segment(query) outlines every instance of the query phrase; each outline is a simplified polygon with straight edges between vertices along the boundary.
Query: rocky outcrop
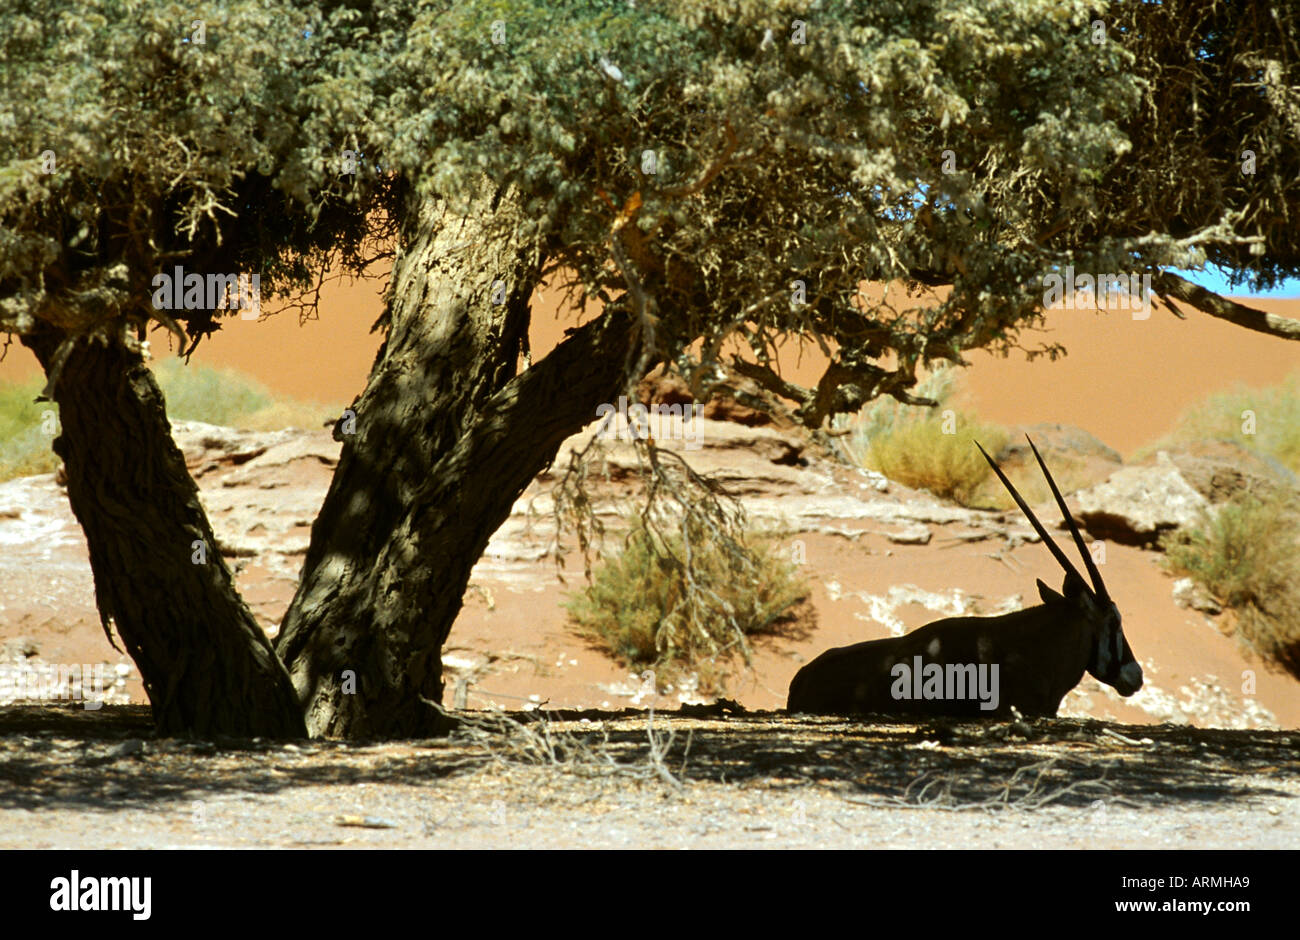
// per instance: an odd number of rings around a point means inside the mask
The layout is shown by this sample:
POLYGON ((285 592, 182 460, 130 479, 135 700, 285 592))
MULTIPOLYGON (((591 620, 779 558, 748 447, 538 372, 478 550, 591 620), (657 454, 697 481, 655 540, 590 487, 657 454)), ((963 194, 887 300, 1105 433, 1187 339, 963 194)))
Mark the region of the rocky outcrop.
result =
POLYGON ((1170 460, 1186 481, 1212 504, 1220 504, 1248 494, 1263 501, 1278 499, 1293 501, 1300 495, 1300 479, 1277 460, 1258 453, 1234 441, 1220 440, 1180 445, 1167 451, 1170 460))
POLYGON ((1193 525, 1210 502, 1188 482, 1166 453, 1162 452, 1154 465, 1129 467, 1118 470, 1103 483, 1078 491, 1074 496, 1078 516, 1091 535, 1125 544, 1154 545, 1164 533, 1177 528, 1193 525))
POLYGON ((1300 513, 1300 488, 1294 474, 1273 459, 1259 455, 1234 441, 1210 441, 1187 444, 1161 451, 1141 463, 1118 470, 1104 482, 1077 492, 1078 516, 1092 534, 1127 544, 1154 545, 1164 532, 1197 524, 1203 512, 1246 495, 1265 501, 1280 499, 1300 513))
MULTIPOLYGON (((725 383, 713 386, 707 400, 699 402, 699 416, 711 420, 735 423, 751 427, 777 426, 789 422, 779 422, 759 405, 767 402, 770 396, 750 379, 732 375, 725 383)), ((688 406, 698 403, 688 384, 681 376, 666 372, 662 366, 658 366, 643 378, 637 388, 637 398, 647 407, 658 404, 688 406)))
POLYGON ((1066 493, 1102 482, 1124 465, 1121 455, 1087 431, 1070 425, 1042 423, 1012 427, 1007 442, 997 456, 1000 465, 1013 479, 1020 475, 1024 478, 1038 479, 1041 473, 1025 437, 1030 437, 1051 470, 1054 478, 1066 493))
POLYGON ((1035 465, 1032 454, 1025 437, 1029 437, 1051 467, 1061 460, 1095 460, 1118 467, 1124 463, 1121 455, 1086 430, 1074 426, 1055 423, 1040 423, 1029 425, 1019 425, 1011 428, 1008 442, 999 455, 1000 459, 1016 464, 1035 465))

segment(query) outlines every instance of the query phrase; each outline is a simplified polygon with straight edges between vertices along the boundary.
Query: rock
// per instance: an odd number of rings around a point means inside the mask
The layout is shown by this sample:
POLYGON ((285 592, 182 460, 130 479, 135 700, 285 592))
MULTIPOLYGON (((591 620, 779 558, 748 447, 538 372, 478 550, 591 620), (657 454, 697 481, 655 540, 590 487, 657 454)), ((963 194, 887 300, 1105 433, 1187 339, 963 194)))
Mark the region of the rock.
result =
POLYGON ((1165 452, 1160 452, 1154 466, 1139 466, 1120 469, 1102 483, 1077 492, 1074 497, 1080 519, 1092 536, 1110 539, 1123 544, 1153 545, 1166 531, 1195 524, 1203 510, 1209 506, 1209 501, 1187 481, 1165 452))
POLYGON ((755 438, 751 449, 755 455, 763 458, 774 464, 785 466, 806 466, 809 462, 803 455, 805 444, 802 440, 793 440, 788 438, 772 436, 755 438))
POLYGON ((1181 608, 1190 608, 1212 615, 1216 615, 1222 612, 1221 606, 1202 588, 1190 578, 1181 578, 1174 582, 1172 593, 1174 602, 1181 608))
POLYGON ((1247 493, 1266 501, 1277 498, 1289 499, 1296 509, 1300 509, 1300 482, 1292 472, 1273 458, 1259 454, 1231 440, 1214 440, 1180 445, 1167 451, 1170 460, 1186 481, 1212 504, 1227 502, 1247 493))
MULTIPOLYGON (((749 402, 761 401, 763 394, 755 382, 738 376, 731 376, 726 385, 716 386, 710 398, 701 405, 699 415, 710 420, 735 423, 750 427, 760 427, 774 425, 772 417, 749 402)), ((686 381, 681 376, 666 372, 662 365, 652 370, 638 383, 637 397, 643 405, 649 407, 656 404, 687 407, 697 402, 686 381)))
POLYGON ((240 465, 264 453, 270 446, 291 439, 297 435, 291 430, 256 432, 210 425, 201 421, 172 421, 172 436, 192 472, 197 476, 224 464, 240 465))
POLYGON ((1090 433, 1080 428, 1063 424, 1040 423, 1013 427, 1007 444, 999 454, 999 461, 1019 462, 1037 466, 1025 437, 1030 437, 1050 468, 1063 459, 1094 459, 1117 466, 1123 463, 1122 456, 1090 433))
POLYGON ((761 411, 741 403, 728 393, 720 393, 708 402, 701 411, 701 415, 712 420, 731 422, 750 427, 760 427, 769 426, 774 423, 771 417, 761 411))
POLYGON ((353 815, 340 815, 333 818, 335 826, 376 829, 394 829, 399 827, 397 823, 382 817, 353 815))
MULTIPOLYGON (((808 465, 806 436, 762 427, 751 427, 699 417, 688 420, 670 415, 649 417, 651 431, 659 449, 681 453, 698 474, 715 477, 729 484, 738 482, 741 494, 763 486, 793 487, 803 478, 803 468, 808 465)), ((604 434, 603 452, 592 476, 598 487, 606 476, 616 484, 631 478, 639 472, 639 462, 625 422, 617 416, 604 434)), ((554 478, 569 466, 571 452, 582 450, 593 437, 594 425, 563 442, 550 470, 544 471, 540 479, 554 478)))
POLYGON ((19 636, 5 643, 2 657, 6 660, 15 660, 20 657, 29 658, 37 656, 40 652, 38 643, 33 638, 26 636, 19 636))
POLYGON ((996 456, 1000 465, 1011 477, 1035 480, 1041 479, 1041 472, 1026 439, 1026 434, 1032 440, 1064 493, 1100 483, 1124 465, 1121 455, 1084 429, 1062 424, 1035 424, 1018 426, 1011 429, 1008 442, 996 456))
POLYGON ((890 483, 887 477, 877 471, 871 470, 863 470, 862 472, 867 478, 866 486, 872 488, 877 492, 884 493, 888 491, 890 483))
POLYGON ((637 396, 643 405, 661 404, 670 405, 688 405, 694 403, 695 399, 687 383, 681 376, 665 372, 663 365, 652 370, 637 385, 637 396))
POLYGON ((909 526, 897 531, 885 533, 886 537, 889 541, 897 544, 920 545, 927 545, 931 539, 931 533, 928 527, 919 524, 909 526))
POLYGON ((108 750, 106 757, 116 759, 143 754, 144 750, 144 742, 137 739, 132 739, 121 743, 108 750))

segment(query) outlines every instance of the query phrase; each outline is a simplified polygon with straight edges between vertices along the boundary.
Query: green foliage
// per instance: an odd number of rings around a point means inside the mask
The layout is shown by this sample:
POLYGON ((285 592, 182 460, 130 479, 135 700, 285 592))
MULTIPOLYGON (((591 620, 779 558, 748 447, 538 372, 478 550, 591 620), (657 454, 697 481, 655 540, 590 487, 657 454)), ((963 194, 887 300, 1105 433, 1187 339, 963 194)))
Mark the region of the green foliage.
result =
POLYGON ((1173 16, 1167 3, 1112 3, 1104 41, 1094 42, 1094 0, 898 0, 886 3, 722 0, 396 0, 382 5, 251 0, 185 5, 170 0, 0 0, 0 331, 117 337, 149 320, 202 337, 222 313, 152 309, 151 278, 179 263, 191 272, 260 273, 264 298, 304 289, 333 260, 358 270, 426 205, 491 217, 486 230, 551 272, 576 272, 565 287, 636 312, 661 358, 700 348, 706 361, 736 335, 756 356, 753 378, 797 404, 796 415, 811 428, 885 395, 909 401, 919 372, 975 348, 1012 349, 1022 328, 1040 323, 1044 276, 1070 263, 1079 271, 1149 272, 1223 262, 1261 285, 1300 270, 1291 220, 1300 212, 1300 150, 1292 145, 1300 109, 1300 67, 1285 39, 1300 27, 1292 5, 1241 21, 1231 3, 1173 16), (801 390, 766 369, 782 336, 815 336, 838 353, 822 388, 801 390), (886 301, 863 302, 863 281, 904 285, 886 301), (1257 174, 1242 173, 1243 141, 1262 156, 1257 174), (358 154, 356 175, 342 171, 344 150, 358 154), (44 152, 53 152, 58 170, 43 173, 44 152))
POLYGON ((854 417, 839 421, 840 426, 849 430, 843 445, 855 463, 907 486, 929 490, 937 496, 967 505, 983 505, 984 486, 992 471, 975 446, 976 440, 995 456, 1007 442, 1006 430, 980 422, 966 413, 947 408, 953 395, 954 382, 952 370, 941 369, 926 377, 918 393, 939 402, 935 409, 905 405, 889 399, 878 399, 854 417))
POLYGON ((39 379, 21 383, 0 383, 0 481, 18 477, 53 472, 59 464, 59 459, 52 451, 53 435, 45 429, 51 425, 44 419, 47 412, 57 412, 57 407, 51 403, 36 403, 35 399, 44 383, 39 379))
POLYGON ((193 420, 220 426, 237 427, 240 421, 270 405, 273 397, 262 385, 237 371, 185 364, 180 358, 170 358, 152 365, 156 379, 164 393, 169 418, 180 420, 193 420))
POLYGON ((794 565, 778 555, 776 547, 761 540, 743 547, 743 554, 730 554, 695 532, 690 545, 679 530, 665 537, 635 518, 620 552, 607 555, 585 588, 571 595, 564 605, 580 633, 598 643, 622 663, 634 668, 655 667, 661 676, 695 670, 707 686, 717 679, 718 660, 738 651, 748 657, 745 637, 788 629, 796 619, 795 608, 810 592, 794 565), (704 604, 687 602, 689 592, 700 592, 708 599, 704 604))
POLYGON ((1300 372, 1291 374, 1282 384, 1271 388, 1253 389, 1240 385, 1233 389, 1211 395, 1182 414, 1171 432, 1156 443, 1142 450, 1138 456, 1182 443, 1210 440, 1230 439, 1254 451, 1273 457, 1293 472, 1300 473, 1300 372))
MULTIPOLYGON (((1083 41, 1091 5, 1057 0, 988 6, 913 1, 891 4, 830 3, 813 14, 801 3, 660 2, 535 2, 430 6, 416 18, 406 46, 393 61, 395 95, 376 104, 370 135, 395 167, 420 179, 419 187, 468 208, 482 174, 517 194, 508 236, 576 272, 587 293, 616 299, 638 278, 655 315, 656 338, 673 352, 702 337, 706 351, 735 331, 762 356, 779 332, 810 329, 834 337, 859 396, 909 388, 916 362, 953 357, 960 346, 997 343, 1042 300, 1036 278, 1056 262, 1011 233, 1037 231, 1041 222, 1021 214, 1027 189, 1087 200, 1088 181, 1130 147, 1115 121, 1140 98, 1121 44, 1093 47, 1083 41), (858 312, 858 287, 863 280, 951 280, 958 272, 937 259, 961 255, 963 272, 948 299, 858 312), (887 348, 900 351, 899 371, 892 374, 868 363, 887 348), (621 227, 627 263, 611 264, 609 231, 621 227), (808 310, 789 303, 795 278, 809 285, 808 310), (940 154, 951 148, 960 173, 944 173, 940 154), (791 42, 795 19, 807 21, 806 42, 791 42), (507 41, 493 44, 490 28, 499 18, 507 41), (643 169, 647 150, 657 160, 654 173, 643 169), (995 229, 1008 237, 971 237, 995 229)), ((853 404, 832 400, 806 404, 808 424, 853 404)), ((1133 264, 1127 248, 1109 242, 1094 251, 1133 264)))
MULTIPOLYGON (((238 371, 185 364, 175 357, 154 365, 154 373, 166 399, 169 419, 188 420, 249 430, 271 430, 288 427, 320 428, 327 418, 339 415, 339 407, 286 399, 277 399, 260 383, 238 371)), ((20 383, 0 383, 0 480, 55 471, 60 461, 51 448, 53 437, 43 427, 44 415, 58 409, 53 403, 33 401, 44 383, 38 379, 20 383)))
MULTIPOLYGON (((170 324, 169 315, 152 309, 152 276, 180 264, 191 272, 259 272, 264 297, 308 284, 326 256, 355 260, 368 226, 352 180, 338 174, 342 149, 362 146, 344 125, 321 126, 324 114, 346 122, 365 101, 335 102, 323 72, 328 51, 358 38, 349 30, 341 41, 317 9, 286 1, 182 4, 160 0, 1 0, 0 5, 0 129, 0 329, 29 333, 40 319, 70 330, 110 335, 125 322, 170 324)), ((177 311, 171 314, 195 336, 212 330, 213 311, 177 311)))
POLYGON ((1279 497, 1265 502, 1246 493, 1206 512, 1192 529, 1175 533, 1163 540, 1167 568, 1192 577, 1222 604, 1235 612, 1238 639, 1269 663, 1279 666, 1300 680, 1300 522, 1295 507, 1279 497))
MULTIPOLYGON (((810 427, 884 394, 906 397, 919 369, 974 347, 1008 348, 1039 316, 1043 276, 1066 262, 1088 271, 1151 270, 1229 256, 1261 277, 1295 260, 1284 222, 1270 223, 1263 255, 1234 228, 1285 218, 1297 175, 1271 168, 1291 159, 1292 65, 1261 77, 1241 62, 1291 62, 1275 45, 1284 23, 1227 31, 1213 19, 1168 18, 1159 4, 1120 4, 1107 42, 1091 42, 1092 0, 834 2, 701 0, 408 0, 375 5, 238 0, 194 7, 163 0, 0 0, 0 222, 0 329, 28 333, 38 321, 109 336, 126 321, 169 320, 150 306, 150 277, 176 263, 204 272, 260 272, 265 296, 303 288, 329 259, 364 267, 368 237, 389 238, 422 200, 465 211, 492 198, 491 222, 502 239, 576 279, 567 287, 641 310, 668 358, 700 341, 709 355, 734 332, 764 360, 782 333, 814 333, 836 344, 839 395, 793 392, 810 427), (1164 200, 1132 200, 1136 187, 1168 187, 1169 169, 1132 153, 1157 138, 1175 157, 1193 145, 1213 173, 1184 165, 1179 190, 1202 194, 1190 217, 1163 218, 1164 200), (1200 67, 1210 72, 1183 123, 1155 136, 1146 124, 1168 99, 1159 84, 1197 81, 1200 67), (862 305, 862 281, 953 286, 949 294, 862 305), (1240 140, 1276 155, 1267 174, 1242 181, 1240 140), (360 154, 355 177, 340 170, 344 149, 360 154), (1195 124, 1234 114, 1229 134, 1195 124), (42 174, 38 154, 54 151, 60 170, 42 174), (196 18, 205 21, 205 43, 186 42, 196 18), (807 287, 807 303, 791 303, 794 280, 807 287), (1161 73, 1174 48, 1180 69, 1161 73)), ((210 331, 219 312, 179 311, 175 318, 193 336, 210 331)))
POLYGON ((174 420, 190 420, 248 430, 271 430, 289 427, 319 429, 327 418, 337 417, 341 410, 339 406, 275 397, 265 386, 238 370, 184 364, 179 358, 172 358, 153 365, 155 376, 164 393, 169 417, 174 420))

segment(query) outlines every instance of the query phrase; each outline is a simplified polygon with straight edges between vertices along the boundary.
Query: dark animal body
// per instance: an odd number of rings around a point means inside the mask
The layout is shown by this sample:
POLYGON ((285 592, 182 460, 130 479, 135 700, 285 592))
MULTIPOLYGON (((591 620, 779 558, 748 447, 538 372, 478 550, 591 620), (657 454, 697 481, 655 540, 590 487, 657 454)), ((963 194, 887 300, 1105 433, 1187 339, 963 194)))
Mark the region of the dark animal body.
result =
POLYGON ((1061 701, 1087 672, 1127 697, 1142 687, 1142 672, 1124 636, 1118 612, 1040 455, 1033 449, 1092 577, 1091 588, 1063 554, 992 459, 985 457, 1066 572, 1061 594, 1037 581, 1043 604, 997 617, 959 617, 934 622, 901 637, 876 640, 828 650, 800 669, 791 683, 787 706, 789 711, 830 714, 873 713, 904 716, 1003 717, 1014 708, 1026 716, 1055 716, 1061 701))

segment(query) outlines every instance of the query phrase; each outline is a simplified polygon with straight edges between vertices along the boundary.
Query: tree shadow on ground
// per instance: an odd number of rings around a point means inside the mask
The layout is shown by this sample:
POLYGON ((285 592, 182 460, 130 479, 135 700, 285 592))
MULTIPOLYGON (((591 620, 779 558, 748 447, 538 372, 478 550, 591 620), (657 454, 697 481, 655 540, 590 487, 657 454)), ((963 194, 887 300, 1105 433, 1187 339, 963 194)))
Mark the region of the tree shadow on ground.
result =
POLYGON ((644 710, 463 713, 461 727, 448 738, 372 742, 229 740, 156 738, 147 707, 106 707, 96 713, 65 707, 0 708, 0 808, 110 810, 146 809, 228 793, 271 794, 298 787, 364 784, 420 787, 455 776, 472 788, 472 775, 500 766, 538 766, 581 776, 636 777, 684 786, 709 783, 792 791, 810 787, 832 789, 851 802, 882 806, 987 807, 1086 806, 1099 799, 1141 809, 1228 803, 1291 795, 1270 783, 1300 777, 1300 732, 1201 729, 1174 725, 1133 726, 1078 719, 902 723, 742 711, 726 704, 652 713, 644 710))

